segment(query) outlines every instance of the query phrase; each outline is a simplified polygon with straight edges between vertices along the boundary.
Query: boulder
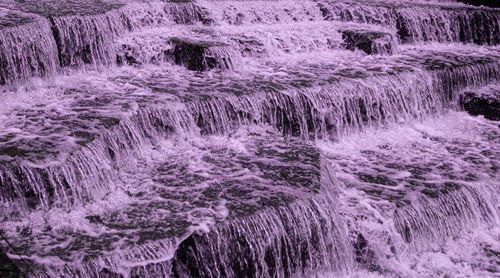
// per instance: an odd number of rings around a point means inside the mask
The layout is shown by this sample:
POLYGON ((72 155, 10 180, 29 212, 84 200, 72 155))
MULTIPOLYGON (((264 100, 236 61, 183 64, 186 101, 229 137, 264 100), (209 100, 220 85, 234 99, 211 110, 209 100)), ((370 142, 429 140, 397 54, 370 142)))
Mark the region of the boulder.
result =
POLYGON ((466 111, 473 115, 482 115, 486 118, 492 120, 500 121, 500 87, 491 85, 475 92, 471 91, 466 91, 460 98, 460 103, 466 111))
POLYGON ((375 54, 392 55, 395 51, 395 43, 394 39, 391 34, 387 33, 370 30, 371 31, 359 30, 342 30, 342 36, 346 49, 350 50, 354 50, 358 49, 370 55, 375 54))
POLYGON ((233 50, 228 44, 214 41, 198 41, 180 38, 172 38, 172 43, 175 45, 174 50, 175 63, 179 65, 183 65, 190 70, 201 71, 205 71, 213 69, 223 69, 230 70, 235 68, 239 63, 239 59, 240 55, 233 50))

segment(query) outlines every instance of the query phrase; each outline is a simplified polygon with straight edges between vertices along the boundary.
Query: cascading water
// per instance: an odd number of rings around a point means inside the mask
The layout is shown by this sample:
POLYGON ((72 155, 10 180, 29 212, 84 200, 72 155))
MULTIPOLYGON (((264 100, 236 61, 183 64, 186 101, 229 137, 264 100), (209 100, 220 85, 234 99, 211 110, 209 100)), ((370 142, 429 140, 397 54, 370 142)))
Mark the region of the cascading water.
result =
POLYGON ((59 49, 59 53, 62 66, 80 66, 84 64, 99 64, 110 65, 115 62, 116 53, 114 50, 114 39, 119 36, 131 31, 139 30, 148 27, 160 26, 175 23, 181 23, 185 24, 199 22, 205 20, 199 7, 189 3, 173 4, 154 3, 141 4, 131 4, 117 10, 111 10, 102 14, 90 15, 75 15, 52 18, 54 33, 59 49))
POLYGON ((500 14, 499 10, 480 9, 458 6, 454 4, 445 7, 421 3, 397 5, 382 1, 354 3, 347 1, 318 1, 324 16, 330 20, 352 21, 366 23, 388 25, 398 29, 398 34, 403 42, 410 43, 425 41, 450 42, 458 42, 495 45, 499 43, 500 33, 500 14))
POLYGON ((500 77, 500 10, 443 1, 208 1, 112 0, 58 1, 7 1, 0 5, 0 86, 0 132, 0 246, 11 264, 30 277, 493 277, 498 274, 500 193, 498 172, 500 151, 498 123, 462 112, 462 106, 473 114, 494 118, 499 100, 495 99, 500 77))
POLYGON ((0 24, 0 56, 0 85, 12 84, 26 79, 32 76, 44 77, 51 74, 55 73, 59 66, 57 47, 51 33, 50 25, 47 19, 39 18, 34 18, 22 19, 30 22, 20 26, 10 26, 4 27, 0 24))

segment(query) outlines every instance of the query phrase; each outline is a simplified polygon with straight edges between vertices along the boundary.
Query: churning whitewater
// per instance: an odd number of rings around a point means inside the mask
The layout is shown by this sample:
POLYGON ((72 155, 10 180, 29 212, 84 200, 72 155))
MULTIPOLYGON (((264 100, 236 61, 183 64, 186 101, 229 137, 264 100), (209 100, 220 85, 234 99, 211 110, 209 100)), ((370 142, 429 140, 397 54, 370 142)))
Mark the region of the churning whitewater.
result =
POLYGON ((448 0, 272 0, 186 0, 2 0, 0 10, 0 277, 156 278, 169 277, 500 277, 500 9, 448 0))

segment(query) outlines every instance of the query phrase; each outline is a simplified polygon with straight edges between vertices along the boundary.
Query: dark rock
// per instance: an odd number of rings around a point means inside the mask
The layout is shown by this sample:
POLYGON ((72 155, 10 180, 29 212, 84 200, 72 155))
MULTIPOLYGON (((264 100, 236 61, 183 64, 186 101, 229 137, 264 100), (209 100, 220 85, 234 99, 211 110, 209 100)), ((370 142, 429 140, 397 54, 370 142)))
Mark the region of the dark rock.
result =
POLYGON ((202 273, 204 269, 203 264, 200 260, 200 257, 196 255, 198 253, 197 249, 198 241, 202 241, 206 238, 197 234, 193 234, 181 243, 176 253, 176 257, 173 263, 174 277, 182 277, 183 274, 192 277, 202 277, 202 273))
POLYGON ((206 71, 212 69, 233 69, 237 66, 239 59, 239 55, 227 44, 218 42, 204 41, 195 41, 186 39, 172 38, 172 41, 175 46, 174 51, 175 63, 179 65, 183 65, 190 70, 201 71, 206 71))
POLYGON ((5 278, 17 278, 24 277, 17 265, 14 264, 7 255, 1 252, 0 253, 0 277, 5 278))
POLYGON ((106 268, 103 268, 99 273, 99 278, 123 278, 123 275, 116 273, 106 268))
POLYGON ((210 25, 214 23, 214 21, 211 17, 210 13, 204 8, 194 3, 190 0, 175 0, 173 1, 168 1, 172 3, 165 6, 165 10, 171 14, 175 23, 180 24, 193 24, 199 22, 205 25, 210 25))
POLYGON ((481 6, 494 7, 500 8, 500 1, 496 0, 458 0, 458 2, 460 2, 477 6, 481 6))
POLYGON ((460 96, 460 103, 464 108, 468 112, 472 115, 482 115, 487 119, 499 121, 500 119, 500 90, 495 90, 491 88, 485 92, 467 92, 460 96))
POLYGON ((355 255, 356 262, 371 271, 380 271, 381 269, 377 262, 377 257, 374 251, 370 248, 369 243, 361 233, 359 233, 356 239, 353 244, 355 255))
POLYGON ((392 55, 395 51, 395 45, 393 37, 388 33, 372 31, 354 30, 342 30, 342 37, 344 41, 346 49, 350 50, 354 50, 358 49, 363 51, 368 54, 385 54, 392 55))

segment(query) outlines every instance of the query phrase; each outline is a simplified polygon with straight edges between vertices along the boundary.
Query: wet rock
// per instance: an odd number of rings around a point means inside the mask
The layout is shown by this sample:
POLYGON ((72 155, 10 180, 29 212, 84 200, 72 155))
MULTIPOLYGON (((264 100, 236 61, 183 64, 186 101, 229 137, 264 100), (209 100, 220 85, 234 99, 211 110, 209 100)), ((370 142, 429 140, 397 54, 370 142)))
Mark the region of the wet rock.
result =
POLYGON ((5 278, 16 278, 23 277, 22 273, 18 267, 13 263, 7 255, 1 252, 0 253, 0 277, 5 278))
POLYGON ((467 4, 478 6, 483 6, 500 8, 500 2, 495 0, 458 0, 458 2, 461 2, 467 4))
POLYGON ((104 268, 100 271, 99 276, 99 278, 123 278, 123 275, 116 273, 106 268, 104 268))
POLYGON ((201 277, 203 272, 202 268, 201 263, 196 254, 198 253, 198 242, 201 242, 206 238, 202 236, 197 234, 193 234, 181 243, 176 253, 176 257, 174 261, 173 268, 175 273, 174 277, 182 277, 181 274, 187 275, 193 277, 201 277))
POLYGON ((380 271, 380 267, 377 263, 377 257, 374 251, 370 248, 369 243, 361 233, 359 233, 356 238, 357 239, 353 242, 353 246, 355 254, 355 259, 357 263, 365 267, 371 271, 380 271))
POLYGON ((467 111, 472 115, 482 115, 487 119, 499 121, 500 119, 500 88, 489 87, 482 90, 475 92, 465 92, 460 98, 460 103, 464 108, 467 111))
POLYGON ((237 53, 227 44, 219 42, 207 41, 197 41, 186 39, 176 38, 172 38, 172 43, 175 45, 173 53, 175 58, 175 63, 179 65, 183 65, 190 70, 201 71, 206 71, 212 69, 223 69, 230 70, 236 68, 239 63, 239 54, 237 53))
POLYGON ((363 51, 368 54, 381 54, 390 55, 394 53, 396 44, 391 34, 380 32, 374 31, 352 30, 342 30, 342 37, 344 41, 346 49, 351 50, 355 50, 357 49, 363 51))

